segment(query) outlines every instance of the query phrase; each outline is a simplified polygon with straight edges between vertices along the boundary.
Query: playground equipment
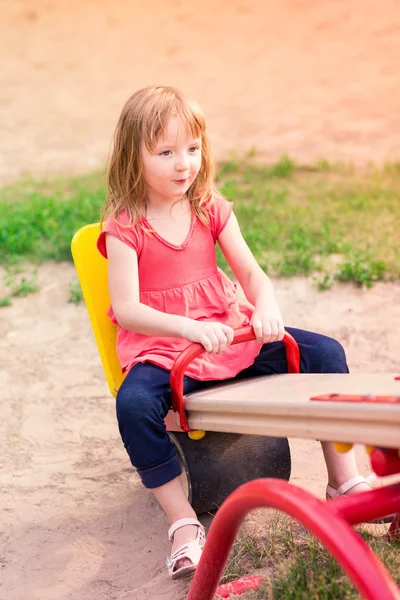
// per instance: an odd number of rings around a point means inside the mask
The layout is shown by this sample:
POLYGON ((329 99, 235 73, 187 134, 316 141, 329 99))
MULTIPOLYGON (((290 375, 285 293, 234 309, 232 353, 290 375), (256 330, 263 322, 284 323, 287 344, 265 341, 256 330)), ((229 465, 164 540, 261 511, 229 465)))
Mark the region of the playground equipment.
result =
MULTIPOLYGON (((338 451, 349 451, 355 442, 367 444, 373 470, 380 477, 400 473, 400 378, 390 374, 306 374, 269 376, 225 384, 191 394, 184 399, 182 392, 183 375, 187 366, 202 350, 199 344, 193 344, 184 351, 176 362, 171 373, 171 384, 176 421, 186 430, 229 431, 335 441, 338 451)), ((247 513, 259 507, 271 507, 283 511, 301 523, 325 544, 361 593, 369 600, 400 600, 400 591, 381 563, 351 526, 396 514, 389 529, 388 537, 400 539, 400 482, 374 490, 325 502, 302 489, 287 482, 276 479, 262 479, 244 484, 230 495, 220 508, 211 527, 202 558, 189 591, 188 600, 213 600, 215 591, 222 593, 228 588, 233 592, 252 588, 255 578, 227 586, 217 587, 240 524, 247 513)), ((248 328, 236 332, 236 339, 245 341, 253 334, 248 328)), ((287 343, 288 359, 296 362, 296 347, 287 343)), ((229 598, 228 594, 216 597, 229 598)))
MULTIPOLYGON (((346 375, 340 374, 318 375, 301 374, 272 376, 234 383, 194 393, 184 399, 175 391, 177 415, 187 411, 187 428, 201 428, 212 431, 240 431, 332 441, 341 440, 336 446, 339 451, 348 451, 356 441, 367 445, 373 470, 380 477, 400 473, 400 381, 391 374, 346 375)), ((217 587, 240 524, 247 513, 259 507, 270 507, 283 511, 298 521, 317 537, 338 561, 363 596, 369 600, 400 600, 400 591, 381 563, 351 526, 397 513, 388 531, 389 538, 400 539, 400 482, 384 487, 351 496, 344 496, 325 503, 303 489, 286 482, 275 479, 261 479, 243 485, 229 496, 219 510, 210 529, 202 558, 189 591, 188 600, 212 600, 215 591, 222 593, 226 586, 217 587)), ((181 362, 178 379, 182 376, 187 360, 181 362)), ((186 352, 193 355, 195 349, 190 346, 186 352)), ((254 586, 250 579, 248 589, 254 586)), ((216 596, 226 598, 230 595, 216 596)), ((230 587, 235 590, 234 582, 230 587)))
MULTIPOLYGON (((400 591, 392 578, 368 546, 350 526, 398 510, 400 503, 400 483, 390 486, 324 502, 302 489, 285 481, 270 479, 248 482, 234 492, 221 506, 211 526, 203 553, 186 600, 212 600, 216 591, 216 598, 226 598, 230 596, 224 593, 227 586, 217 587, 232 545, 244 516, 253 509, 264 507, 271 507, 282 511, 298 521, 319 539, 340 564, 363 597, 369 600, 400 600, 400 591)), ((398 514, 396 529, 391 525, 391 533, 394 537, 399 531, 400 522, 398 514)), ((242 586, 241 592, 255 587, 250 579, 248 588, 242 586)), ((235 592, 235 586, 231 585, 232 593, 235 592)))
MULTIPOLYGON (((289 480, 291 468, 290 450, 286 436, 247 435, 245 431, 227 429, 219 431, 215 429, 204 436, 204 432, 198 431, 187 434, 188 426, 176 418, 175 412, 171 410, 165 420, 167 431, 176 450, 182 469, 182 482, 190 502, 198 514, 217 509, 229 494, 244 482, 263 477, 272 477, 289 480)), ((105 315, 110 303, 107 281, 107 260, 97 251, 96 243, 100 230, 99 223, 85 226, 76 232, 71 243, 71 248, 73 257, 110 392, 115 397, 124 377, 121 370, 116 351, 117 326, 105 315)), ((183 372, 179 365, 185 366, 182 361, 191 360, 202 351, 202 346, 196 345, 190 351, 183 354, 172 373, 173 387, 176 391, 173 395, 174 408, 178 404, 183 407, 182 396, 183 372)), ((299 372, 299 355, 296 342, 287 334, 285 338, 290 372, 299 372)), ((247 331, 236 333, 236 343, 250 339, 247 331)), ((186 418, 181 407, 181 417, 186 418)))
MULTIPOLYGON (((337 498, 326 503, 288 482, 290 474, 290 457, 287 436, 338 442, 337 449, 345 452, 355 443, 365 443, 369 448, 372 468, 379 477, 400 473, 400 378, 389 374, 353 375, 334 374, 324 375, 277 375, 223 384, 183 397, 183 379, 186 366, 203 351, 200 344, 192 344, 178 358, 171 373, 173 409, 166 418, 166 425, 181 462, 188 497, 198 513, 217 508, 230 493, 235 490, 220 507, 211 527, 201 561, 189 591, 188 600, 212 600, 216 591, 229 597, 218 585, 231 547, 244 516, 253 509, 265 506, 282 510, 301 523, 320 539, 342 566, 363 596, 369 600, 400 600, 399 590, 380 562, 351 526, 355 524, 397 514, 388 531, 389 538, 400 539, 400 482, 356 495, 337 498)), ((106 316, 109 300, 105 259, 95 249, 100 227, 96 224, 84 227, 75 234, 72 243, 72 252, 111 394, 115 395, 123 379, 115 350, 116 328, 106 316)), ((290 373, 299 373, 298 349, 293 339, 286 335, 285 343, 290 373)), ((235 333, 235 344, 252 338, 253 333, 249 327, 235 333)))

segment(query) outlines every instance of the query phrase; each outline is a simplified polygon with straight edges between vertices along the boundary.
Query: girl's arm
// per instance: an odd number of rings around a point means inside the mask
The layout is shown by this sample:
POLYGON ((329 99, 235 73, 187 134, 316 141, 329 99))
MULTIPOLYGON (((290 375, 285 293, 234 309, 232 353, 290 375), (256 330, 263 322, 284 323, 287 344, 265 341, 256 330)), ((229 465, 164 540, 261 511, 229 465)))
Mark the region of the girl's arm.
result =
POLYGON ((182 335, 183 317, 166 314, 140 303, 137 254, 134 250, 112 235, 106 235, 106 241, 108 264, 108 284, 113 311, 119 324, 125 329, 148 335, 156 335, 178 337, 182 335))
POLYGON ((233 338, 233 332, 231 328, 219 323, 199 322, 189 318, 165 313, 152 308, 140 302, 137 254, 133 249, 112 235, 106 235, 106 242, 108 262, 108 284, 112 306, 116 319, 122 328, 146 335, 153 336, 184 337, 189 341, 201 343, 207 352, 221 353, 233 338))
POLYGON ((271 281, 258 264, 242 235, 236 216, 232 213, 225 227, 219 236, 218 242, 226 259, 243 290, 247 299, 255 308, 251 321, 255 334, 258 340, 266 343, 283 339, 284 329, 282 317, 275 296, 271 281))

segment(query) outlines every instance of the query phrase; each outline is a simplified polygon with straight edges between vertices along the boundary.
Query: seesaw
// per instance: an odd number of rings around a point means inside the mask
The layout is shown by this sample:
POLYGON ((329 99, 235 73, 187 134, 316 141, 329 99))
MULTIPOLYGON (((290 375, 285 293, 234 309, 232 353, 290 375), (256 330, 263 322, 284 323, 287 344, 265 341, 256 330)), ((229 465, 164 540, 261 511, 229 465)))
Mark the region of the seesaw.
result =
MULTIPOLYGON (((273 375, 221 384, 204 391, 194 392, 184 398, 182 391, 182 383, 186 367, 193 359, 204 351, 201 345, 193 344, 184 351, 176 362, 171 373, 171 385, 173 401, 173 413, 168 418, 169 427, 185 431, 197 430, 305 438, 353 443, 357 439, 368 445, 377 445, 390 448, 400 446, 400 381, 395 380, 395 374, 301 374, 273 375), (376 401, 375 396, 380 396, 380 402, 376 401)), ((290 335, 285 334, 285 344, 291 373, 299 373, 297 344, 290 335)), ((235 331, 235 343, 255 339, 251 327, 235 331)))
MULTIPOLYGON (((185 370, 190 361, 203 351, 200 345, 191 345, 177 361, 171 374, 175 426, 200 438, 205 431, 236 432, 247 434, 296 437, 336 442, 338 451, 347 451, 357 442, 365 444, 370 454, 372 468, 379 477, 400 473, 400 378, 392 374, 323 374, 313 375, 301 374, 268 376, 221 385, 183 397, 182 381, 185 370)), ((300 488, 280 479, 261 479, 244 484, 231 494, 220 508, 212 524, 201 561, 189 591, 188 600, 212 600, 213 596, 228 598, 230 594, 260 586, 260 578, 252 578, 217 587, 240 524, 247 513, 259 507, 270 507, 281 510, 300 522, 323 543, 340 564, 363 596, 369 600, 392 600, 400 598, 399 590, 378 559, 351 526, 395 514, 387 535, 391 539, 400 539, 400 482, 352 496, 342 497, 328 502, 322 501, 300 488)), ((236 332, 235 339, 237 343, 251 338, 253 332, 248 328, 236 332)), ((296 350, 290 339, 285 339, 288 358, 296 362, 296 350)))
MULTIPOLYGON (((188 435, 174 416, 172 409, 165 420, 170 438, 175 447, 182 469, 182 481, 189 500, 198 514, 217 509, 231 492, 246 481, 266 477, 273 477, 289 480, 291 468, 290 450, 287 438, 265 435, 249 435, 227 429, 220 431, 210 429, 206 436, 199 440, 202 434, 192 433, 188 435)), ((83 226, 74 236, 71 245, 72 253, 109 389, 112 395, 116 395, 124 378, 116 352, 117 327, 106 315, 110 302, 107 281, 107 261, 101 256, 96 247, 96 242, 100 231, 99 224, 83 226)), ((297 345, 287 335, 290 369, 294 372, 299 371, 299 361, 297 345)), ((176 383, 179 392, 179 376, 183 381, 183 373, 179 371, 179 366, 188 356, 186 351, 178 361, 174 373, 178 375, 176 383)), ((194 348, 188 352, 199 352, 194 348)))
MULTIPOLYGON (((388 532, 390 537, 400 537, 400 483, 352 496, 339 498, 326 503, 286 481, 290 476, 290 455, 287 436, 339 442, 339 450, 346 450, 354 443, 364 443, 370 447, 372 467, 379 476, 400 473, 400 381, 390 374, 366 375, 299 375, 299 355, 296 343, 287 333, 284 340, 287 354, 289 375, 277 375, 225 384, 184 397, 182 391, 185 368, 204 349, 198 344, 189 346, 178 359, 171 373, 172 409, 165 421, 182 466, 184 483, 195 510, 199 513, 217 508, 231 491, 236 490, 221 506, 210 530, 204 553, 189 592, 188 600, 209 600, 213 598, 230 549, 242 520, 248 511, 264 506, 282 510, 300 522, 319 538, 340 563, 363 595, 370 600, 391 600, 400 598, 398 588, 375 556, 350 526, 397 513, 388 532)), ((84 226, 72 239, 72 253, 110 391, 115 396, 123 379, 115 349, 117 328, 106 316, 109 301, 106 261, 96 250, 99 224, 84 226)), ((236 331, 235 342, 245 341, 253 335, 251 329, 236 331)))

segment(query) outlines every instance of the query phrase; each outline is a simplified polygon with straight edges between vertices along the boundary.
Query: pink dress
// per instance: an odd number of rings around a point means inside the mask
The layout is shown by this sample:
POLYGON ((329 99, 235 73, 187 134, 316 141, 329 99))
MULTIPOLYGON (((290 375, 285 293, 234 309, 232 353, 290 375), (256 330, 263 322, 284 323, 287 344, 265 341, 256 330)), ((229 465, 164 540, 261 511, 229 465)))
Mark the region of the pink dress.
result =
MULTIPOLYGON (((224 228, 232 211, 232 204, 224 199, 218 198, 211 210, 210 228, 205 227, 193 214, 190 232, 182 245, 176 246, 168 242, 156 233, 144 233, 140 226, 126 228, 117 226, 111 214, 108 218, 97 242, 99 251, 107 258, 105 238, 107 233, 116 237, 135 250, 138 256, 138 264, 141 302, 155 309, 170 314, 179 315, 202 321, 219 321, 236 329, 248 324, 254 308, 249 304, 238 303, 236 296, 236 287, 217 266, 215 246, 219 235, 224 228)), ((176 358, 190 343, 183 338, 147 336, 118 327, 117 351, 123 372, 127 371, 138 363, 150 362, 170 371, 176 358)), ((186 375, 199 380, 219 380, 231 378, 252 364, 259 353, 261 345, 256 340, 228 347, 221 355, 205 353, 194 360, 187 368, 186 375)), ((128 224, 127 213, 121 213, 118 220, 122 224, 128 224)), ((117 323, 111 306, 107 315, 117 323)), ((144 225, 151 227, 143 217, 144 225)))

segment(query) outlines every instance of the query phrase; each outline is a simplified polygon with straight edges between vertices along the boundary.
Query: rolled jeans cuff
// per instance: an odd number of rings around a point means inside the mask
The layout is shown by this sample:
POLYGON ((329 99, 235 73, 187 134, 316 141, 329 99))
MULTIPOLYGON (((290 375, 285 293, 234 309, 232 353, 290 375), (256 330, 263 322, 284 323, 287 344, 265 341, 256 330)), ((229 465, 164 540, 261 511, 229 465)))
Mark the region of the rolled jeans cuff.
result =
POLYGON ((175 452, 172 456, 161 464, 143 469, 136 469, 141 478, 143 485, 147 488, 155 488, 163 485, 181 475, 182 470, 175 452))

